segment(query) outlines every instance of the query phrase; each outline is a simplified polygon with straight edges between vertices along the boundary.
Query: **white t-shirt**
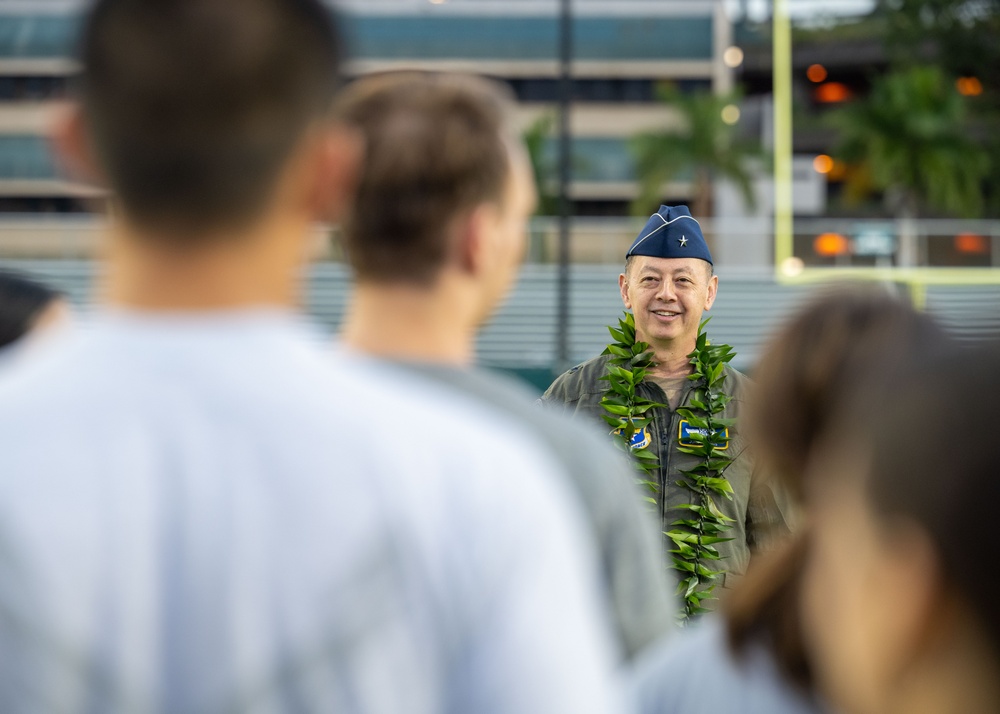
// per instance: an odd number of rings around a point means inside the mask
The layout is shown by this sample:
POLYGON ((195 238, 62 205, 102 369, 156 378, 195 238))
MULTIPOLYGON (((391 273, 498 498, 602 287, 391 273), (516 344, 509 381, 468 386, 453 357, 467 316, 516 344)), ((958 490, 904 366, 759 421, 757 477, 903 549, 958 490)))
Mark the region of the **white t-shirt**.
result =
POLYGON ((250 311, 202 315, 101 314, 91 324, 9 364, 0 378, 0 706, 2 712, 367 712, 617 712, 614 655, 597 588, 589 538, 552 462, 516 427, 487 412, 459 411, 430 389, 347 355, 331 355, 308 327, 283 312, 250 311))

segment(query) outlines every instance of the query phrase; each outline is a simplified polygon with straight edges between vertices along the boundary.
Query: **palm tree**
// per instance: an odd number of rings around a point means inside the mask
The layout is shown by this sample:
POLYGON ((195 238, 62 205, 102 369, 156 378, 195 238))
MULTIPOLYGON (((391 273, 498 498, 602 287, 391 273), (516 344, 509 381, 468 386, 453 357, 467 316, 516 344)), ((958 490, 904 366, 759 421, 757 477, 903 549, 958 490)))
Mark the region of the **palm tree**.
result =
POLYGON ((872 189, 883 192, 887 206, 901 221, 899 264, 915 265, 915 220, 922 206, 968 217, 979 215, 982 209, 982 180, 989 168, 988 157, 967 134, 965 101, 939 68, 924 66, 895 71, 876 80, 868 97, 844 108, 832 117, 833 124, 840 129, 841 137, 838 153, 840 157, 859 166, 846 188, 855 195, 872 189))
POLYGON ((694 186, 692 213, 698 217, 710 216, 712 178, 727 178, 737 185, 749 206, 756 204, 748 160, 762 156, 756 144, 738 137, 736 123, 730 124, 723 120, 728 106, 738 103, 739 96, 716 96, 706 91, 686 94, 670 88, 659 91, 660 99, 679 113, 682 119, 681 127, 643 133, 635 137, 631 143, 640 191, 631 208, 636 215, 644 215, 656 210, 662 198, 662 188, 664 183, 680 174, 692 174, 694 186))
MULTIPOLYGON (((555 117, 552 113, 545 113, 538 117, 522 134, 522 139, 526 148, 533 173, 537 194, 535 216, 549 217, 558 214, 559 198, 554 188, 557 178, 557 168, 552 148, 552 139, 555 117)), ((546 231, 533 221, 528 252, 530 259, 544 263, 548 258, 546 231)))
POLYGON ((988 162, 980 148, 967 134, 965 101, 937 67, 914 67, 885 75, 876 81, 868 98, 844 108, 833 117, 833 123, 842 131, 838 154, 844 159, 861 164, 869 174, 872 187, 887 193, 887 200, 898 215, 916 215, 919 205, 927 205, 942 211, 971 217, 980 214, 982 206, 980 181, 988 169, 988 162))
POLYGON ((557 214, 558 198, 553 190, 553 185, 557 179, 555 161, 550 149, 555 121, 554 115, 547 113, 538 117, 524 132, 522 137, 528 153, 538 194, 538 198, 535 215, 550 216, 557 214))
POLYGON ((875 14, 884 17, 886 45, 895 64, 906 66, 921 58, 942 67, 947 74, 955 76, 974 75, 982 82, 984 97, 994 110, 1000 109, 1000 74, 995 69, 1000 66, 1000 43, 996 40, 1000 31, 1000 0, 876 0, 875 14))

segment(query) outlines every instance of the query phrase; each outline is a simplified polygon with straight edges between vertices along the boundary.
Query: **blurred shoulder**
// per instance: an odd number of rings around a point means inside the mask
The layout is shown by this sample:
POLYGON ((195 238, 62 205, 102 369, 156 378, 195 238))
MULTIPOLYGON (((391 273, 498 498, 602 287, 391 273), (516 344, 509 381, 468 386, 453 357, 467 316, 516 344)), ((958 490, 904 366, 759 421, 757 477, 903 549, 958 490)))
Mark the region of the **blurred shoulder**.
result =
POLYGON ((687 712, 710 712, 717 714, 821 714, 822 709, 782 677, 768 648, 761 643, 754 642, 737 658, 729 647, 724 620, 717 616, 710 616, 662 644, 651 648, 643 654, 631 677, 629 689, 637 709, 642 712, 682 711, 687 712))
POLYGON ((354 389, 362 384, 367 397, 358 408, 367 411, 373 400, 381 404, 381 421, 389 412, 392 423, 398 426, 392 430, 393 453, 420 454, 432 461, 443 461, 450 467, 480 472, 486 480, 497 478, 523 482, 514 472, 551 473, 559 471, 542 430, 535 427, 525 416, 535 412, 530 396, 518 383, 511 384, 508 379, 452 369, 419 368, 361 356, 341 354, 336 358, 353 376, 354 389))
POLYGON ((738 401, 745 401, 751 392, 755 389, 753 380, 742 372, 728 365, 725 368, 726 381, 725 379, 725 391, 738 401))
POLYGON ((39 341, 25 340, 5 349, 0 357, 0 417, 9 413, 17 422, 30 411, 50 409, 57 416, 62 402, 72 402, 76 392, 92 393, 95 386, 95 365, 86 337, 75 331, 69 331, 39 341))
POLYGON ((557 403, 573 405, 585 398, 604 393, 607 389, 606 383, 599 380, 605 374, 608 361, 611 358, 607 355, 599 355, 566 371, 556 378, 542 397, 542 402, 557 403))

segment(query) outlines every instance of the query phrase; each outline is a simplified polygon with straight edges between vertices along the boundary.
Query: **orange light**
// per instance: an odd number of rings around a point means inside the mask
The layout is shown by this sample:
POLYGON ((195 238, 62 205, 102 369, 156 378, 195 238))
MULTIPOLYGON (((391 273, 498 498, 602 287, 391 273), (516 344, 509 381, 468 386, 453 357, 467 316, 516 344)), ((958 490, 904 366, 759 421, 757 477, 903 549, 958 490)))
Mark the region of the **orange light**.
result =
POLYGON ((963 233, 955 236, 954 241, 954 246, 957 252, 961 253, 978 255, 989 254, 990 250, 990 245, 989 240, 985 237, 980 235, 968 233, 963 233))
POLYGON ((842 83, 836 82, 828 82, 819 85, 814 92, 814 96, 817 101, 823 103, 838 103, 850 99, 853 95, 850 89, 842 83))
POLYGON ((814 158, 813 164, 815 171, 821 174, 829 174, 832 170, 834 166, 834 161, 829 155, 819 155, 814 158))
POLYGON ((815 83, 821 83, 827 78, 828 74, 826 69, 820 64, 814 64, 809 66, 806 73, 808 79, 815 83))
POLYGON ((961 77, 956 80, 956 85, 958 92, 964 96, 978 96, 982 94, 983 90, 981 81, 975 77, 961 77))
POLYGON ((826 257, 832 257, 849 254, 850 250, 850 242, 846 236, 836 233, 823 233, 816 237, 813 244, 814 250, 818 255, 826 257))

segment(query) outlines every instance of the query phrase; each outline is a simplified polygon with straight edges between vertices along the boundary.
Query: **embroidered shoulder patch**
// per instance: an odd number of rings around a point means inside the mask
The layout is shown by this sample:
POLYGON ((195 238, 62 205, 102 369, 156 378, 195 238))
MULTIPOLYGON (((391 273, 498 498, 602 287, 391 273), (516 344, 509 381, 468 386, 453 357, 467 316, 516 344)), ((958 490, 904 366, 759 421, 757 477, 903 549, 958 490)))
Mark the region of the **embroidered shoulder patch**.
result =
MULTIPOLYGON (((699 442, 691 438, 691 434, 698 434, 705 437, 709 436, 708 430, 691 426, 687 420, 681 420, 679 424, 678 442, 681 446, 692 447, 699 446, 699 442)), ((729 432, 728 428, 720 428, 715 432, 716 438, 712 441, 718 451, 724 451, 728 449, 729 445, 729 432)))
MULTIPOLYGON (((637 450, 647 448, 651 442, 651 434, 648 427, 645 427, 638 431, 634 432, 630 442, 630 449, 637 450)), ((615 429, 614 434, 622 434, 622 429, 615 429)))

